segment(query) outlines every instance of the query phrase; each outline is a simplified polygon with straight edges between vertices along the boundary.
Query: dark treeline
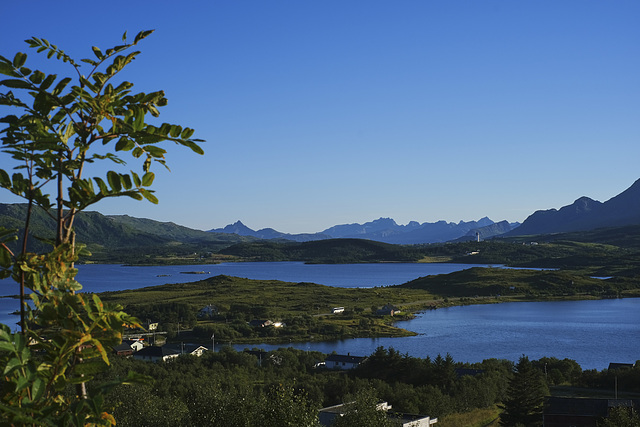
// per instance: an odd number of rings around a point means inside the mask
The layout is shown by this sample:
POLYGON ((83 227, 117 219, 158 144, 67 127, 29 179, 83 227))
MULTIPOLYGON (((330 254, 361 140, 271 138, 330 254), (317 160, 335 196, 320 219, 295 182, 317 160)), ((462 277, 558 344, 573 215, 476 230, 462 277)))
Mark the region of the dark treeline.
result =
MULTIPOLYGON (((226 347, 215 353, 207 353, 201 357, 185 356, 163 363, 150 363, 112 356, 112 368, 100 380, 105 383, 132 370, 152 378, 147 384, 120 385, 108 397, 108 404, 112 406, 118 425, 154 426, 207 425, 247 426, 312 425, 319 408, 353 400, 362 395, 372 395, 393 405, 394 410, 438 417, 470 411, 477 408, 491 408, 508 400, 509 384, 514 376, 514 362, 489 358, 481 363, 467 364, 456 362, 449 356, 421 359, 402 354, 393 349, 378 348, 359 368, 346 372, 314 367, 325 358, 321 353, 285 348, 269 352, 239 352, 226 347)), ((610 391, 616 375, 620 392, 640 392, 640 367, 618 371, 583 371, 576 362, 568 359, 544 358, 530 363, 539 376, 551 387, 561 385, 610 391)))

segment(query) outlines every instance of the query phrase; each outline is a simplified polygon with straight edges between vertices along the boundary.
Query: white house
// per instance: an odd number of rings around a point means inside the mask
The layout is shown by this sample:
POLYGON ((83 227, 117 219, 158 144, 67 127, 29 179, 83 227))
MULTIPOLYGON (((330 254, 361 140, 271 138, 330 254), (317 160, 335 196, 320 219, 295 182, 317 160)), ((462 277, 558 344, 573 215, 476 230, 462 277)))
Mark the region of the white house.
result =
POLYGON ((184 350, 180 352, 182 353, 180 354, 188 354, 193 355, 199 357, 203 355, 203 353, 209 350, 205 346, 189 344, 184 346, 184 350))
POLYGON ((141 339, 124 339, 121 343, 129 345, 132 349, 134 353, 144 348, 144 345, 141 339))
MULTIPOLYGON (((397 422, 399 426, 406 427, 428 427, 437 423, 439 419, 429 417, 429 416, 409 414, 396 412, 391 412, 392 406, 386 402, 382 402, 377 405, 376 409, 388 413, 389 418, 397 422)), ((348 409, 349 404, 341 404, 323 408, 319 410, 319 421, 322 426, 331 426, 336 418, 344 415, 348 409)))
POLYGON ((349 355, 351 354, 343 355, 332 354, 327 356, 324 362, 327 369, 335 369, 346 370, 353 369, 360 365, 364 361, 366 357, 354 356, 349 355))

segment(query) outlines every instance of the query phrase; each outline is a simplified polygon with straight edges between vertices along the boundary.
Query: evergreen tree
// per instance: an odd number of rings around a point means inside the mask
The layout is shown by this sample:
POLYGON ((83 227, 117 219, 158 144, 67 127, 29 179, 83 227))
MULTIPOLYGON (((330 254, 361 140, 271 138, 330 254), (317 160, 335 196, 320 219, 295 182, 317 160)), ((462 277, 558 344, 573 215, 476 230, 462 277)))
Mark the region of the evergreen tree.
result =
POLYGON ((512 427, 518 425, 529 427, 542 426, 542 418, 544 398, 548 391, 541 371, 535 368, 526 356, 523 355, 519 360, 515 368, 516 370, 509 384, 506 399, 500 407, 503 411, 500 416, 500 425, 507 427, 512 427))

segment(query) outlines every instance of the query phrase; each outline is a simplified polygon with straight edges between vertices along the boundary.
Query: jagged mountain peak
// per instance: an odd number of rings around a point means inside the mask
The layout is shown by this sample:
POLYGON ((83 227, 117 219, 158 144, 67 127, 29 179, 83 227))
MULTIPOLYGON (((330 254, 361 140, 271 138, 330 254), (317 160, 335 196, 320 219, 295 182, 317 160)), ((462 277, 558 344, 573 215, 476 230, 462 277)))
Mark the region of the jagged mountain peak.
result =
POLYGON ((579 197, 571 204, 558 209, 552 209, 536 211, 531 215, 518 227, 508 234, 517 235, 542 234, 592 230, 598 228, 623 226, 640 224, 640 178, 623 192, 603 203, 586 196, 579 197))
MULTIPOLYGON (((288 234, 279 232, 271 228, 267 228, 256 231, 251 230, 239 221, 220 229, 213 229, 212 232, 234 233, 242 235, 248 235, 262 239, 285 239, 299 241, 304 241, 334 238, 359 238, 388 243, 409 244, 443 242, 459 238, 473 229, 492 226, 494 222, 487 217, 474 221, 466 222, 461 220, 458 224, 441 220, 434 223, 411 221, 406 225, 398 225, 394 219, 387 217, 382 217, 362 224, 356 223, 336 225, 319 233, 307 234, 288 234)), ((501 230, 505 228, 495 228, 487 230, 487 235, 493 235, 497 234, 496 230, 501 230)))
POLYGON ((239 220, 234 223, 228 225, 223 228, 219 229, 213 229, 208 231, 213 232, 232 234, 236 234, 242 236, 253 236, 255 233, 255 231, 246 226, 239 220))

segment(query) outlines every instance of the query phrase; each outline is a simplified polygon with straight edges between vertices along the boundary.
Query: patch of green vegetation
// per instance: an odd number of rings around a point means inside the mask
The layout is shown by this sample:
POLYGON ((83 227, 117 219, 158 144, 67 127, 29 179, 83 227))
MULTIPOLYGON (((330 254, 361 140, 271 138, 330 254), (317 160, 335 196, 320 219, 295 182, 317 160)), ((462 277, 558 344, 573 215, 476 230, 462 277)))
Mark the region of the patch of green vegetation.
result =
POLYGON ((568 271, 489 268, 474 267, 469 269, 442 275, 423 277, 395 287, 410 289, 422 289, 433 295, 441 297, 473 297, 480 296, 523 297, 529 299, 541 299, 553 297, 560 297, 601 298, 637 295, 640 288, 640 281, 636 279, 598 279, 568 271))
POLYGON ((400 245, 396 245, 361 239, 331 239, 299 243, 295 242, 283 242, 265 241, 246 243, 239 243, 218 252, 222 254, 235 256, 249 261, 300 261, 325 264, 375 262, 415 262, 423 258, 421 251, 413 247, 400 245))
POLYGON ((487 408, 478 408, 467 412, 455 413, 450 414, 438 419, 438 427, 497 427, 499 424, 499 417, 500 411, 495 405, 487 408))
POLYGON ((339 288, 303 282, 293 283, 271 280, 254 280, 225 276, 215 276, 201 281, 103 293, 103 301, 118 303, 124 306, 127 312, 144 320, 161 320, 167 330, 177 330, 177 326, 172 324, 182 323, 181 328, 193 328, 192 336, 195 340, 208 341, 214 332, 218 339, 239 342, 278 342, 294 340, 324 340, 355 337, 390 336, 405 336, 414 334, 393 326, 394 321, 406 319, 408 316, 377 316, 373 310, 390 303, 404 310, 418 311, 434 304, 432 295, 421 289, 402 289, 387 287, 365 288, 339 288), (213 304, 218 311, 213 318, 196 323, 194 315, 207 304, 213 304), (248 322, 259 319, 284 322, 287 327, 249 327, 248 322), (346 307, 343 313, 331 314, 334 307, 346 307), (190 307, 191 316, 185 314, 185 307, 190 307))

